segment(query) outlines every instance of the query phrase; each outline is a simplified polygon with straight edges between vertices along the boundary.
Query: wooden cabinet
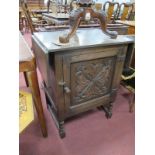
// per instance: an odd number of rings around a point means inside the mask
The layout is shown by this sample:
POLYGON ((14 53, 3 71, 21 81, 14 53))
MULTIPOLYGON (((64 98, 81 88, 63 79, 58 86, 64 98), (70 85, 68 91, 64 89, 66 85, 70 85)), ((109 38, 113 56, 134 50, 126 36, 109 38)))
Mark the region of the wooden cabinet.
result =
POLYGON ((110 100, 111 92, 114 88, 115 91, 115 83, 114 78, 118 72, 114 72, 115 70, 119 71, 118 64, 119 64, 123 65, 123 61, 120 62, 118 56, 118 51, 122 51, 125 59, 126 47, 126 46, 123 47, 116 47, 102 49, 102 48, 95 49, 97 48, 86 49, 82 51, 82 54, 79 50, 75 50, 70 54, 64 54, 63 57, 63 73, 65 85, 64 97, 65 101, 66 113, 66 117, 77 114, 78 113, 82 111, 85 111, 94 107, 102 105, 103 103, 105 104, 110 100))
POLYGON ((94 108, 102 106, 108 119, 112 116, 112 107, 116 94, 119 85, 121 74, 123 69, 124 61, 126 58, 126 53, 129 45, 134 44, 134 37, 120 36, 116 39, 111 39, 103 34, 100 29, 88 29, 86 30, 81 30, 77 31, 76 41, 70 44, 65 46, 59 46, 54 44, 61 32, 51 32, 35 33, 32 40, 33 42, 33 49, 35 53, 37 61, 38 66, 41 72, 44 82, 44 89, 46 94, 47 104, 50 111, 54 119, 59 130, 60 136, 63 137, 65 136, 64 127, 64 120, 72 116, 88 110, 94 108), (95 34, 97 37, 93 37, 95 34))

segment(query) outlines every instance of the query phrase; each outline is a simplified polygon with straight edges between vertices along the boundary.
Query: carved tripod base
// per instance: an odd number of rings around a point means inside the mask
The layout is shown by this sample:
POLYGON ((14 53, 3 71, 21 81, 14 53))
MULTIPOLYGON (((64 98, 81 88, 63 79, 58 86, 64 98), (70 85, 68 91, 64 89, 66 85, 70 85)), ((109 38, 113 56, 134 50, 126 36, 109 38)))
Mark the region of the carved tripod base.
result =
POLYGON ((77 29, 79 25, 82 20, 85 21, 83 20, 89 21, 91 18, 95 19, 95 18, 99 19, 100 25, 103 32, 104 33, 109 36, 113 39, 117 38, 117 34, 119 34, 115 31, 111 31, 107 30, 107 18, 105 12, 102 10, 99 11, 95 10, 94 10, 90 7, 81 7, 76 10, 72 10, 70 14, 70 23, 71 29, 70 27, 70 32, 66 34, 64 34, 61 36, 59 36, 59 41, 62 43, 68 43, 71 37, 75 34, 77 29))

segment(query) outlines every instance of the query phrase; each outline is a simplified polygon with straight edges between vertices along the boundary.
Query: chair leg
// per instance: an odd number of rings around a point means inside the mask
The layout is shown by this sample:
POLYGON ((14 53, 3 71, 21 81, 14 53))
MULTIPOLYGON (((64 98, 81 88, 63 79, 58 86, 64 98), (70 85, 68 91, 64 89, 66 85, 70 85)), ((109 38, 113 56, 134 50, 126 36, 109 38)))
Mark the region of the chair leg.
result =
POLYGON ((131 97, 129 105, 129 112, 133 112, 135 107, 135 96, 134 92, 131 96, 131 97))
POLYGON ((29 84, 28 79, 26 73, 27 72, 22 72, 24 73, 24 77, 26 84, 27 87, 29 87, 29 84))
POLYGON ((47 131, 45 119, 43 111, 43 109, 40 95, 39 86, 37 77, 37 73, 35 69, 34 71, 32 71, 26 72, 27 79, 33 95, 35 107, 37 112, 41 127, 42 133, 44 137, 47 137, 47 131))

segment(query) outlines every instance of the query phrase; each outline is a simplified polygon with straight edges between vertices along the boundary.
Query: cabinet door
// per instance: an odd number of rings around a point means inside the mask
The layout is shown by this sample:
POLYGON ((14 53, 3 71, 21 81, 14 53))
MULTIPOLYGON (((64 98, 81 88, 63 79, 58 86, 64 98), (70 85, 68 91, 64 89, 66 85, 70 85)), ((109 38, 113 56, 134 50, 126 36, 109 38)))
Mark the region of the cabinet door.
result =
MULTIPOLYGON (((114 47, 116 48, 107 48, 93 49, 85 50, 81 52, 75 51, 70 54, 65 54, 63 57, 63 61, 64 83, 65 83, 64 87, 66 91, 64 91, 65 101, 65 108, 67 115, 68 116, 76 114, 87 110, 100 105, 106 104, 110 101, 110 97, 111 93, 114 76, 117 64, 116 65, 117 61, 118 57, 117 58, 118 53, 122 48, 118 48, 114 47)), ((116 79, 116 74, 115 77, 116 79)))

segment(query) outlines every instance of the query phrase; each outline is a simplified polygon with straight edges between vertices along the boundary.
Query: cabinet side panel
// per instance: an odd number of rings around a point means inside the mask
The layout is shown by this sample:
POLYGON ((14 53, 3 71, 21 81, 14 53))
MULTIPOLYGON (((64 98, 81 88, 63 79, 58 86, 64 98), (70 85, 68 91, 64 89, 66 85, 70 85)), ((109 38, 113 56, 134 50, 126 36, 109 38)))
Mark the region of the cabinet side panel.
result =
POLYGON ((112 89, 117 89, 120 83, 122 73, 123 69, 124 61, 125 63, 126 54, 128 46, 129 45, 123 45, 125 46, 121 46, 123 47, 118 51, 117 58, 116 66, 114 76, 112 87, 112 89))
POLYGON ((50 80, 49 75, 50 72, 49 71, 48 56, 41 47, 37 41, 37 40, 32 37, 32 46, 36 59, 37 65, 41 74, 42 77, 47 87, 50 87, 49 78, 50 80))
POLYGON ((58 108, 58 120, 60 121, 64 121, 65 117, 65 107, 64 98, 64 94, 63 85, 60 84, 62 84, 64 80, 63 75, 63 59, 61 54, 55 54, 55 76, 56 84, 55 82, 56 86, 56 100, 58 108))

